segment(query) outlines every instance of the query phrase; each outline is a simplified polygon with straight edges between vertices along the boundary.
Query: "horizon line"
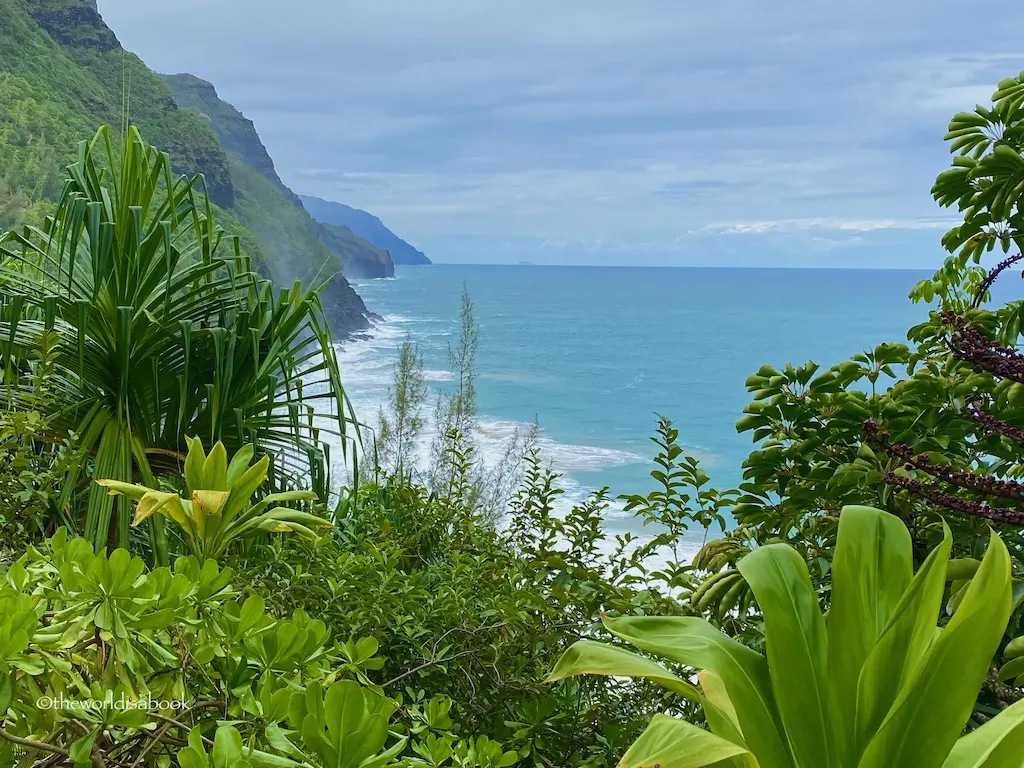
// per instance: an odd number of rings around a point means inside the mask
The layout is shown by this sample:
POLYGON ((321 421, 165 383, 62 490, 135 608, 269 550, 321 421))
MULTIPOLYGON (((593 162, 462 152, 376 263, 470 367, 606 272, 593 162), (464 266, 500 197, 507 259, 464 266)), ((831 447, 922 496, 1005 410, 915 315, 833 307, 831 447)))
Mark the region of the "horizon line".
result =
POLYGON ((534 267, 576 268, 643 269, 718 269, 741 270, 797 270, 820 271, 871 271, 912 272, 935 272, 941 265, 932 268, 928 267, 843 266, 766 265, 752 266, 728 265, 698 265, 682 264, 668 265, 646 264, 600 264, 497 262, 444 262, 432 261, 431 264, 397 264, 395 268, 427 268, 435 266, 450 267, 534 267))

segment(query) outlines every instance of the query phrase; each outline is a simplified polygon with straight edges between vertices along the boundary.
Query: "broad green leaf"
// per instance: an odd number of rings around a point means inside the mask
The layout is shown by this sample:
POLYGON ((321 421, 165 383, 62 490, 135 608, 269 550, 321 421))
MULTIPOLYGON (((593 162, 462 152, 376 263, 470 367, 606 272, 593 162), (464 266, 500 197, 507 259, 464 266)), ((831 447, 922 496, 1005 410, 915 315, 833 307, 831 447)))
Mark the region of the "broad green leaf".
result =
POLYGON ((827 643, 825 622, 803 558, 791 547, 779 543, 757 548, 738 563, 739 570, 751 588, 764 616, 767 656, 774 697, 792 749, 794 765, 800 768, 828 768, 836 763, 835 746, 832 737, 827 672, 827 643))
MULTIPOLYGON (((253 495, 266 478, 268 473, 269 457, 263 457, 259 462, 239 473, 231 482, 230 495, 222 511, 222 526, 227 525, 249 504, 253 495)), ((248 448, 248 456, 252 456, 252 446, 245 446, 235 457, 232 461, 232 467, 238 459, 248 448)), ((232 474, 229 469, 229 479, 232 474)))
POLYGON ((204 468, 206 457, 200 437, 186 438, 188 448, 184 468, 184 474, 188 491, 204 489, 205 484, 204 468))
POLYGON ((903 686, 923 659, 935 635, 936 623, 942 603, 946 565, 952 543, 949 531, 945 528, 944 540, 929 555, 912 580, 887 626, 864 664, 858 685, 858 699, 856 715, 856 740, 854 754, 859 757, 885 718, 903 686))
POLYGON ((229 496, 228 492, 216 490, 197 490, 192 492, 192 508, 197 520, 199 516, 210 517, 219 516, 222 509, 229 496))
MULTIPOLYGON (((316 752, 324 764, 334 768, 355 768, 364 761, 378 754, 385 744, 388 734, 388 721, 394 707, 388 700, 364 688, 354 681, 346 680, 332 684, 322 702, 322 709, 314 699, 307 702, 314 705, 303 718, 301 731, 305 745, 316 752)), ((307 700, 312 695, 307 688, 307 700)))
POLYGON ((942 764, 942 768, 1020 768, 1024 763, 1024 701, 1018 701, 978 728, 959 739, 947 758, 942 764))
POLYGON ((100 729, 97 728, 76 740, 68 747, 68 755, 71 760, 75 762, 76 766, 90 766, 92 763, 91 752, 96 740, 100 733, 100 729))
POLYGON ((239 763, 243 757, 243 745, 241 735, 233 726, 221 726, 216 731, 212 753, 213 765, 217 768, 231 768, 239 763))
POLYGON ((736 711, 745 742, 756 757, 761 768, 789 768, 793 765, 781 729, 781 725, 775 705, 767 662, 763 656, 727 636, 704 620, 696 617, 625 617, 605 618, 603 623, 613 634, 643 651, 701 670, 709 670, 720 678, 736 711))
POLYGON ((832 725, 842 766, 856 765, 856 725, 857 691, 861 670, 879 637, 888 624, 913 576, 912 542, 905 524, 897 517, 873 508, 847 505, 840 514, 837 544, 831 567, 832 579, 831 601, 827 621, 829 691, 832 695, 832 725))
POLYGON ((253 445, 245 445, 237 451, 231 460, 227 469, 227 488, 232 489, 239 477, 249 469, 255 452, 253 445))
POLYGON ((242 636, 252 628, 265 614, 265 602, 259 595, 253 594, 246 599, 240 611, 238 624, 235 632, 237 636, 242 636))
POLYGON ((163 512, 181 526, 187 519, 181 506, 180 497, 173 493, 151 490, 146 493, 138 503, 132 525, 136 526, 158 512, 163 512))
POLYGON ((646 678, 692 701, 699 702, 703 699, 696 687, 673 674, 655 662, 618 647, 592 641, 582 640, 577 642, 564 653, 547 679, 548 682, 553 682, 572 676, 587 674, 641 678, 646 678))
POLYGON ((746 747, 743 737, 738 716, 725 688, 721 678, 708 670, 702 670, 698 675, 701 688, 704 695, 704 712, 710 729, 714 733, 735 744, 746 747))
POLYGON ((101 486, 109 489, 109 495, 122 494, 137 501, 152 490, 144 486, 114 480, 104 479, 97 479, 96 483, 101 486))
POLYGON ((963 581, 968 580, 974 576, 980 566, 980 561, 972 558, 950 559, 947 564, 946 577, 946 581, 963 581))
POLYGON ((989 547, 963 601, 946 628, 940 632, 913 676, 902 688, 895 704, 865 752, 860 768, 881 768, 896 765, 920 768, 938 768, 946 758, 970 717, 977 695, 1005 629, 1011 611, 1011 572, 1009 555, 1003 543, 993 530, 990 536, 989 547))
POLYGON ((620 768, 649 768, 654 765, 663 768, 703 768, 710 766, 725 768, 757 768, 757 763, 746 749, 683 720, 658 714, 640 737, 634 742, 618 764, 620 768))
POLYGON ((206 459, 203 469, 205 484, 201 489, 193 489, 191 490, 229 491, 227 482, 228 464, 226 448, 222 442, 218 441, 211 449, 206 459))

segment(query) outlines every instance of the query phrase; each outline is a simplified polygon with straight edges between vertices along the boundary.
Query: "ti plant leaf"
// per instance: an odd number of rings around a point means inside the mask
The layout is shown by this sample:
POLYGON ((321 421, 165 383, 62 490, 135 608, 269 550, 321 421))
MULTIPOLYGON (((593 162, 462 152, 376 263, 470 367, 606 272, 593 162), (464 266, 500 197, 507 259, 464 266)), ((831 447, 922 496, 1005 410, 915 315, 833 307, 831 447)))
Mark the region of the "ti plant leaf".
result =
MULTIPOLYGON (((1006 547, 994 531, 980 563, 949 562, 951 539, 949 530, 915 575, 910 537, 899 518, 869 507, 847 506, 841 511, 836 552, 832 566, 833 594, 827 620, 822 613, 803 558, 785 544, 763 545, 739 561, 739 570, 755 595, 765 622, 767 659, 695 617, 625 617, 605 620, 605 626, 616 636, 648 654, 700 670, 699 693, 711 732, 660 714, 624 756, 619 766, 686 768, 715 765, 767 768, 1009 768, 1024 765, 1024 710, 1016 704, 966 736, 961 736, 1011 613, 1010 559, 1006 547), (964 581, 963 593, 947 626, 937 629, 947 577, 964 581)), ((667 672, 652 660, 626 656, 621 649, 587 643, 572 647, 557 665, 551 679, 582 673, 623 674, 660 680, 667 672)), ((1010 644, 1007 655, 1024 660, 1024 643, 1010 644)))

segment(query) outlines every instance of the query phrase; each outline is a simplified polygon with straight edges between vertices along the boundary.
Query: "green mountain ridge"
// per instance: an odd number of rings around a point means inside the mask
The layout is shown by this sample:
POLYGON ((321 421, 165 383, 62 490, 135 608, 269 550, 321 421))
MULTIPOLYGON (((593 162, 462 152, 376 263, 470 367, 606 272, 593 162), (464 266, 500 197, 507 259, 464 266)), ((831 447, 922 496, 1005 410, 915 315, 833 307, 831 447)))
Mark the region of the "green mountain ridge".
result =
POLYGON ((340 203, 313 196, 300 195, 301 202, 313 218, 323 224, 346 227, 356 235, 379 247, 387 250, 395 264, 410 265, 428 265, 432 263, 426 255, 391 231, 379 218, 368 212, 340 203))
POLYGON ((236 189, 241 198, 236 205, 241 220, 263 243, 272 245, 274 251, 288 257, 298 243, 305 251, 318 254, 321 262, 340 266, 344 276, 351 278, 388 277, 394 272, 389 258, 383 258, 374 245, 353 235, 347 238, 326 230, 309 216, 297 195, 281 181, 272 159, 260 139, 253 123, 232 105, 220 99, 213 84, 189 73, 159 76, 170 89, 178 106, 194 114, 214 131, 227 155, 236 189))
POLYGON ((0 230, 24 223, 39 223, 60 193, 64 165, 74 160, 78 143, 92 137, 98 125, 122 126, 125 110, 147 141, 167 152, 177 173, 203 174, 208 195, 226 232, 239 236, 244 249, 252 255, 261 272, 282 285, 327 281, 320 295, 329 321, 338 337, 367 328, 371 315, 343 275, 341 256, 328 245, 297 199, 279 180, 265 176, 266 164, 249 165, 256 156, 240 154, 222 143, 212 125, 191 110, 180 108, 171 89, 135 55, 125 50, 100 15, 94 0, 0 0, 0 230))

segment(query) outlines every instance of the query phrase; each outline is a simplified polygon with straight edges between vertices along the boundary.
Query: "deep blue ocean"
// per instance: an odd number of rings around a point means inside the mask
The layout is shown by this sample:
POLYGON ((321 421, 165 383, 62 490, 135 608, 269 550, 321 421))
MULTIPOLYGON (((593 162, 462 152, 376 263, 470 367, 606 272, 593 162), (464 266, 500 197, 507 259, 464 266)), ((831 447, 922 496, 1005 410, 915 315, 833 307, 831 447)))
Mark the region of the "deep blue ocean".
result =
MULTIPOLYGON (((541 455, 562 475, 567 499, 578 499, 593 489, 608 486, 612 495, 650 491, 656 413, 674 419, 684 446, 697 457, 717 485, 734 486, 741 479, 741 462, 752 447, 749 433, 738 435, 734 426, 749 398, 743 382, 765 362, 777 366, 813 360, 826 367, 885 341, 905 341, 907 329, 927 318, 927 306, 912 304, 906 296, 915 282, 931 273, 915 271, 437 265, 400 268, 395 279, 360 281, 355 286, 369 309, 385 318, 366 339, 345 344, 340 356, 344 383, 361 419, 375 424, 377 409, 387 398, 396 347, 407 337, 419 346, 432 388, 448 387, 447 349, 457 339, 460 298, 465 287, 473 301, 480 329, 478 397, 481 430, 477 438, 485 459, 499 455, 512 433, 539 423, 541 455)), ((609 528, 638 530, 616 505, 608 513, 609 528)))

